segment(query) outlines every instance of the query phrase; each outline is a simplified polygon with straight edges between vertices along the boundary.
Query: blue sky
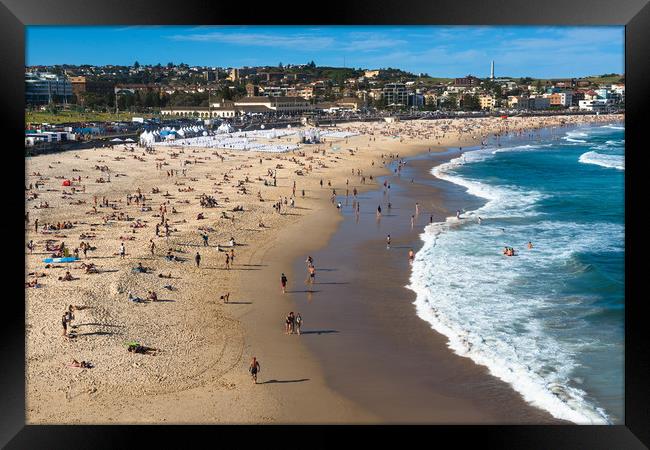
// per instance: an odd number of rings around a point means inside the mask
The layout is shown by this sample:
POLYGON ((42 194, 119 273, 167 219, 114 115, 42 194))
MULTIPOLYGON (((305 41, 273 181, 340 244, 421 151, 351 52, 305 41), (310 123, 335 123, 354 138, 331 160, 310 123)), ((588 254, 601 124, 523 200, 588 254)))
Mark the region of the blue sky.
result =
POLYGON ((26 65, 83 64, 104 65, 108 64, 129 65, 137 60, 141 64, 185 63, 191 65, 227 67, 307 63, 312 60, 318 65, 354 67, 371 68, 393 67, 416 73, 424 72, 432 76, 455 77, 467 75, 489 76, 490 60, 495 60, 496 76, 568 77, 624 72, 624 26, 583 27, 513 26, 114 26, 110 27, 28 26, 26 33, 26 65))

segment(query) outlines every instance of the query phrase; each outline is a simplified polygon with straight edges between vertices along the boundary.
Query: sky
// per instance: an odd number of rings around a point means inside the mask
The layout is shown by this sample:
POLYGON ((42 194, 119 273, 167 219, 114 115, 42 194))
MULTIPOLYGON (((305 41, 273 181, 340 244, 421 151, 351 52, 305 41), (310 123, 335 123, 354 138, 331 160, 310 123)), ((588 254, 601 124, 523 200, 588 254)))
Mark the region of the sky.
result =
POLYGON ((307 63, 313 60, 319 66, 353 67, 372 69, 389 67, 441 77, 460 77, 470 74, 481 77, 489 76, 490 62, 495 60, 495 76, 547 78, 584 76, 624 72, 624 26, 579 27, 517 26, 257 26, 27 26, 26 31, 26 65, 85 64, 100 65, 162 64, 169 63, 216 67, 233 67, 307 63))

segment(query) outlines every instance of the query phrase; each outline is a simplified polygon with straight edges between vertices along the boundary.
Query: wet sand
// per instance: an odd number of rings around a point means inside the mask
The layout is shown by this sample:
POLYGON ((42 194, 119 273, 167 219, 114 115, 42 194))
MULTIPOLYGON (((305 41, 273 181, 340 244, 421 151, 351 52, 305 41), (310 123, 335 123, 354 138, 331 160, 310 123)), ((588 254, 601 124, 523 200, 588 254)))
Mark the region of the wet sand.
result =
MULTIPOLYGON (((406 288, 410 272, 407 256, 410 247, 416 251, 421 247, 420 234, 432 215, 435 222, 453 214, 456 206, 468 207, 475 200, 428 174, 433 165, 448 159, 449 155, 426 154, 409 160, 400 177, 393 175, 386 178, 391 185, 390 194, 384 196, 382 188, 359 196, 362 207, 358 222, 353 211, 353 199, 344 208, 345 218, 327 247, 314 253, 318 279, 312 295, 301 294, 294 299, 305 321, 303 340, 324 367, 326 380, 334 389, 376 414, 386 423, 550 424, 565 423, 528 404, 507 384, 490 375, 486 369, 451 352, 446 345, 446 338, 436 332, 415 314, 414 293, 406 288), (416 202, 420 203, 420 213, 412 230, 410 220, 416 202), (377 220, 375 210, 379 203, 383 204, 382 218, 377 220), (386 248, 386 236, 391 233, 391 248, 386 248), (385 206, 387 201, 393 204, 389 211, 385 206)), ((305 273, 305 262, 298 260, 294 265, 295 271, 305 273)))

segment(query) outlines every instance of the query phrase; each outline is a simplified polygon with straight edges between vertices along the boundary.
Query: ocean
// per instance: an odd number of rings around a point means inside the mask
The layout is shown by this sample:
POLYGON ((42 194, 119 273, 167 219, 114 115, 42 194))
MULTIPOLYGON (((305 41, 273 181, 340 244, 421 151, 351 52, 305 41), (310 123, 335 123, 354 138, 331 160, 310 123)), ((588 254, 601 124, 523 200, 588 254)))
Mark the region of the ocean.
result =
POLYGON ((526 136, 506 137, 432 168, 433 176, 467 189, 467 193, 485 201, 477 210, 461 210, 460 220, 454 216, 427 226, 421 236, 423 247, 416 255, 408 287, 416 293, 415 305, 418 316, 449 339, 448 345, 454 352, 488 368, 490 373, 512 385, 529 403, 550 412, 554 417, 580 424, 624 424, 624 154, 625 130, 621 123, 552 129, 526 136), (502 254, 505 246, 515 247, 516 256, 509 257, 502 254))

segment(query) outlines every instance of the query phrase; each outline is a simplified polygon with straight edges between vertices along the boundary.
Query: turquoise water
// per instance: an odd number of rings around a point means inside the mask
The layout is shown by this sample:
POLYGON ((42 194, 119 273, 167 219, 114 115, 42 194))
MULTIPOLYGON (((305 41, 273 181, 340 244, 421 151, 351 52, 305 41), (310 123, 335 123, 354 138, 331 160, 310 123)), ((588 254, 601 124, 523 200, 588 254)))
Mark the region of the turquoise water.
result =
POLYGON ((409 287, 418 294, 415 303, 418 315, 449 338, 449 346, 456 352, 488 367, 491 373, 508 382, 529 402, 552 413, 556 417, 579 423, 624 423, 624 127, 617 124, 556 128, 531 139, 505 138, 500 143, 470 152, 431 170, 434 176, 466 188, 469 194, 485 199, 486 203, 475 211, 461 211, 461 218, 451 217, 445 222, 428 226, 422 236, 425 245, 416 255, 409 287), (510 258, 502 254, 504 246, 514 247, 518 255, 510 258))

